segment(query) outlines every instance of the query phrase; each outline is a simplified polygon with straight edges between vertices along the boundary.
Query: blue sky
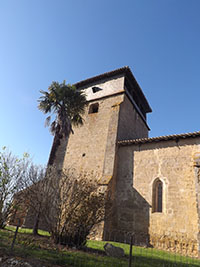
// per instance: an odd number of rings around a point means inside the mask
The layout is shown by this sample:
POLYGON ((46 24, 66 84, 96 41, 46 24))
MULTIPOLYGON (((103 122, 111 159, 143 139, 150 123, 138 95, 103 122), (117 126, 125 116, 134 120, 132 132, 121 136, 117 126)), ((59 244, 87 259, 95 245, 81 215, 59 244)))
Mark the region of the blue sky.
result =
POLYGON ((61 82, 65 79, 70 84, 126 65, 130 66, 134 75, 141 87, 153 110, 148 116, 148 123, 151 129, 150 136, 155 136, 196 131, 200 130, 199 119, 200 107, 199 103, 200 91, 200 0, 194 0, 53 0, 1 0, 0 5, 0 89, 1 94, 0 117, 0 147, 6 145, 15 154, 20 155, 24 152, 29 152, 33 158, 34 162, 43 164, 47 162, 53 138, 44 126, 45 115, 37 109, 37 100, 40 96, 39 90, 46 90, 53 80, 61 82))

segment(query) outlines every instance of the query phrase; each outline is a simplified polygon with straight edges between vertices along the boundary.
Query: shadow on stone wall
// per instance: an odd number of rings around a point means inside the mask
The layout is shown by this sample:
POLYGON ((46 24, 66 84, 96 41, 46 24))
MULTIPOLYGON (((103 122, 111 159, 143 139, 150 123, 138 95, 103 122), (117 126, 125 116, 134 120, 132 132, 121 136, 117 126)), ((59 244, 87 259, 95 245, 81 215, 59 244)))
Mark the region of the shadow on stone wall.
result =
POLYGON ((130 243, 130 238, 133 234, 133 242, 135 245, 146 246, 150 246, 149 237, 149 212, 150 206, 146 200, 132 187, 132 191, 133 192, 129 191, 129 199, 125 200, 121 200, 117 205, 114 210, 115 214, 110 221, 106 221, 104 227, 103 239, 109 241, 107 240, 126 243, 130 243))
POLYGON ((104 227, 103 240, 109 240, 118 241, 126 243, 130 243, 130 236, 133 235, 134 237, 134 244, 145 246, 149 246, 150 245, 149 241, 150 207, 149 203, 145 199, 133 186, 133 169, 134 159, 133 161, 134 154, 130 151, 126 151, 122 150, 118 153, 115 165, 115 174, 112 180, 112 185, 109 187, 112 188, 112 193, 113 203, 112 212, 109 218, 105 222, 104 227))

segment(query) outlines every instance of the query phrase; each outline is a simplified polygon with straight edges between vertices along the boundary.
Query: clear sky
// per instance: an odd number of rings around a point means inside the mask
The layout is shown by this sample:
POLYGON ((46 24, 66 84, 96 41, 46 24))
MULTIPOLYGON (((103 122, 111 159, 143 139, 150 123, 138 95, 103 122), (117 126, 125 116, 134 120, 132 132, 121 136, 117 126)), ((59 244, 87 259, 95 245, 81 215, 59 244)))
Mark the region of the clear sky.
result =
POLYGON ((52 81, 65 81, 72 83, 127 65, 129 66, 153 109, 153 113, 148 115, 148 123, 151 129, 150 136, 156 136, 196 131, 200 131, 200 104, 200 0, 16 0, 0 0, 0 91, 1 95, 0 112, 0 146, 8 146, 14 154, 20 155, 24 152, 28 152, 32 155, 34 162, 43 164, 47 162, 52 142, 52 137, 48 129, 44 127, 45 116, 37 108, 37 100, 40 95, 39 90, 46 90, 52 81))

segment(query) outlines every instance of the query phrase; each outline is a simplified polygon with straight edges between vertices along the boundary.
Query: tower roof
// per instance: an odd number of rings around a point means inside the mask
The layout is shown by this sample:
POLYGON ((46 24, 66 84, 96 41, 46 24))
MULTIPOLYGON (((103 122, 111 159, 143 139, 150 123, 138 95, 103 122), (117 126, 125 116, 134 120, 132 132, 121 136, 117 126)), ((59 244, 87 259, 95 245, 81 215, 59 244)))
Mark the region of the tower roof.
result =
POLYGON ((131 69, 127 66, 124 67, 120 68, 119 68, 112 71, 106 72, 102 74, 86 79, 81 81, 74 84, 77 87, 75 88, 80 88, 88 86, 90 84, 106 79, 110 79, 115 76, 124 74, 125 78, 126 76, 134 86, 134 88, 139 97, 142 99, 143 104, 145 108, 145 112, 147 113, 152 112, 152 110, 147 100, 142 91, 133 74, 132 73, 131 69))

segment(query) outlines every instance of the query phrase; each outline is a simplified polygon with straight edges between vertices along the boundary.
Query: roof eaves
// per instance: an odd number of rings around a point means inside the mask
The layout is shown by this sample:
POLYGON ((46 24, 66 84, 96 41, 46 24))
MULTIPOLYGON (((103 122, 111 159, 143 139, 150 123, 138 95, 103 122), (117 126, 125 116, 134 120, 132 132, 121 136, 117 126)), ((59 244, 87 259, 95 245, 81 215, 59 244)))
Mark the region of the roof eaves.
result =
POLYGON ((141 144, 155 142, 163 141, 174 140, 189 138, 191 138, 200 137, 200 131, 196 132, 180 134, 171 135, 163 136, 149 138, 145 138, 129 140, 124 140, 118 141, 118 144, 121 145, 126 146, 124 145, 141 144))
POLYGON ((102 73, 104 74, 97 75, 92 77, 78 82, 74 84, 76 87, 77 88, 83 87, 89 84, 93 83, 102 79, 110 78, 111 77, 115 75, 125 73, 128 69, 130 72, 130 68, 127 66, 125 66, 108 72, 102 73))

